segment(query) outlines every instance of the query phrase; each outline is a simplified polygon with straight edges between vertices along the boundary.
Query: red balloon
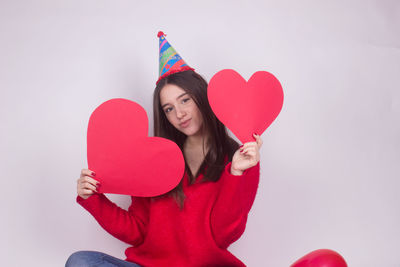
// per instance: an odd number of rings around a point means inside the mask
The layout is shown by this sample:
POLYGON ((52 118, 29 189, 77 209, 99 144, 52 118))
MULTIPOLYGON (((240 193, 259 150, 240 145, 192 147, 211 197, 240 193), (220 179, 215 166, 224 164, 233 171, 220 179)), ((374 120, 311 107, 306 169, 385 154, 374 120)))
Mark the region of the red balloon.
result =
POLYGON ((291 265, 291 267, 347 267, 347 265, 343 257, 335 251, 326 249, 320 249, 312 252, 304 256, 291 265))
POLYGON ((148 120, 146 112, 140 105, 132 101, 124 99, 111 99, 98 106, 90 117, 87 134, 87 156, 89 169, 96 173, 95 179, 101 182, 98 192, 103 193, 113 193, 144 197, 157 196, 172 190, 182 179, 185 167, 184 159, 180 148, 172 141, 158 137, 148 137, 148 120))
POLYGON ((251 134, 256 133, 260 135, 266 130, 279 114, 282 108, 283 102, 283 92, 281 84, 271 73, 264 71, 259 71, 253 74, 248 82, 235 71, 230 69, 217 72, 211 79, 208 86, 208 97, 210 105, 212 109, 220 121, 228 127, 242 143, 255 140, 251 134))

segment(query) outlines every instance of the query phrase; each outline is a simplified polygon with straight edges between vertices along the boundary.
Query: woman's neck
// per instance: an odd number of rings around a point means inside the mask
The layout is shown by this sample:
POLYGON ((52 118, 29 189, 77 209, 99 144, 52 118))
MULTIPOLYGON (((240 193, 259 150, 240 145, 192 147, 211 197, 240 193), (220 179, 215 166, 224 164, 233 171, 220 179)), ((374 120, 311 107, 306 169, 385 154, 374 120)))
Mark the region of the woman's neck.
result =
POLYGON ((206 139, 204 135, 194 135, 192 136, 188 136, 185 141, 185 147, 196 148, 203 147, 204 144, 206 144, 206 139))
POLYGON ((204 160, 204 159, 208 152, 208 145, 207 138, 203 135, 197 135, 193 136, 188 136, 185 141, 184 146, 184 154, 186 163, 188 166, 190 170, 191 174, 192 177, 196 177, 201 166, 204 160))
POLYGON ((188 153, 195 152, 198 156, 202 155, 203 158, 208 152, 209 148, 208 140, 208 136, 206 134, 198 133, 199 134, 188 136, 186 139, 184 145, 184 152, 186 157, 188 153))

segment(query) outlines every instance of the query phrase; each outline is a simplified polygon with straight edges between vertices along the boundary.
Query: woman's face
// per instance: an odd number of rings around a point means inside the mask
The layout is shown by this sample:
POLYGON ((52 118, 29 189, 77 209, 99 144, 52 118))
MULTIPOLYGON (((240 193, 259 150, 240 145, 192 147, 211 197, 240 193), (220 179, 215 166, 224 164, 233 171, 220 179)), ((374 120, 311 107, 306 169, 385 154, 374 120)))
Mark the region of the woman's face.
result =
POLYGON ((187 93, 180 87, 173 84, 167 84, 160 90, 160 100, 161 106, 169 122, 178 130, 184 134, 188 136, 199 134, 202 127, 203 121, 201 113, 191 96, 187 93))

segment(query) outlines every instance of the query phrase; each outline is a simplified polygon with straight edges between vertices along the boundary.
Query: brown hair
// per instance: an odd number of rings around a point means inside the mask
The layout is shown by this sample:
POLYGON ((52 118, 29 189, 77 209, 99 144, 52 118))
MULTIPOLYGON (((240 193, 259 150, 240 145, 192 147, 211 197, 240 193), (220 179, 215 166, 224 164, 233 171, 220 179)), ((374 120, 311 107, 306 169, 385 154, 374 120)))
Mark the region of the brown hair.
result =
MULTIPOLYGON (((226 164, 226 160, 231 161, 233 155, 239 146, 237 142, 232 139, 228 134, 225 127, 216 117, 209 104, 207 96, 207 83, 200 75, 193 71, 189 70, 169 75, 158 82, 154 91, 153 98, 154 132, 155 136, 166 138, 175 142, 183 152, 183 146, 187 136, 175 128, 167 119, 160 103, 160 93, 163 87, 167 84, 172 84, 178 86, 191 96, 199 109, 203 119, 203 127, 202 129, 208 138, 208 142, 209 150, 197 174, 192 174, 185 159, 186 169, 189 179, 189 183, 192 184, 199 172, 204 174, 203 182, 210 181, 214 182, 218 181, 226 164)), ((172 195, 182 209, 185 197, 183 190, 182 191, 182 182, 167 194, 172 195)))

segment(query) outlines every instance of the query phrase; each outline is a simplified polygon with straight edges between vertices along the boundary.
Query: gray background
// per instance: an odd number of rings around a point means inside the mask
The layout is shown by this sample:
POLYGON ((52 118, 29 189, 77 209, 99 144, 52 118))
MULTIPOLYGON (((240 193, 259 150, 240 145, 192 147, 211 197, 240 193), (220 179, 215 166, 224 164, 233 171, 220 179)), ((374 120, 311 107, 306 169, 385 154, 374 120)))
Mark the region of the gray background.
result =
MULTIPOLYGON (((152 93, 158 73, 158 30, 164 30, 169 41, 188 63, 208 80, 218 71, 225 68, 235 68, 246 80, 257 70, 270 71, 281 81, 285 94, 285 103, 280 116, 263 135, 264 145, 261 152, 262 175, 257 197, 249 218, 245 235, 229 249, 249 266, 287 266, 309 251, 320 248, 331 248, 341 253, 352 267, 400 266, 399 164, 400 160, 400 1, 357 1, 150 1, 22 1, 0 0, 0 134, 1 202, 0 239, 2 266, 62 266, 71 252, 83 249, 100 250, 121 258, 127 246, 106 233, 85 210, 75 203, 76 181, 82 168, 86 168, 86 127, 91 112, 102 102, 115 97, 124 97, 140 103, 152 118, 152 93)), ((112 195, 112 199, 125 207, 130 203, 128 197, 112 195)))

